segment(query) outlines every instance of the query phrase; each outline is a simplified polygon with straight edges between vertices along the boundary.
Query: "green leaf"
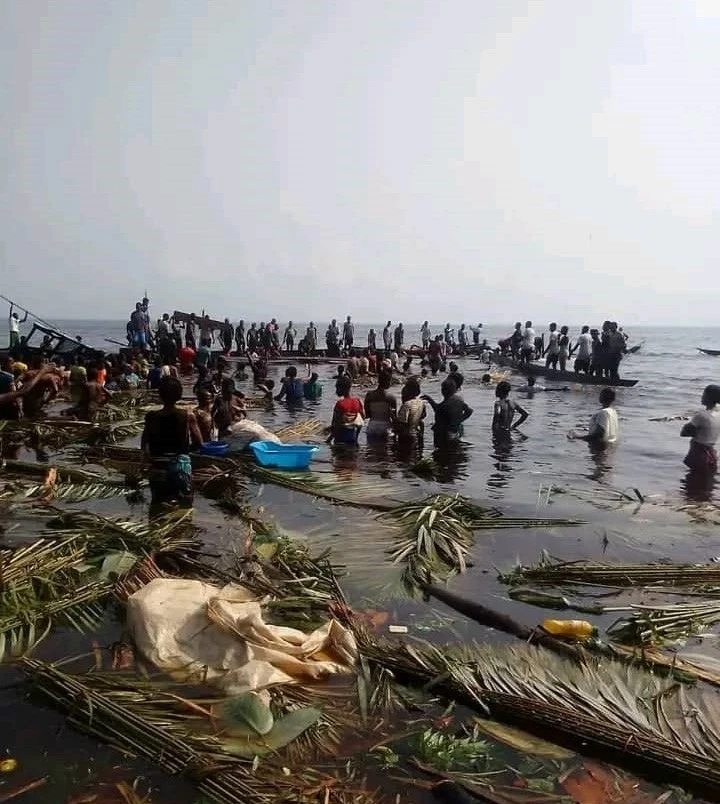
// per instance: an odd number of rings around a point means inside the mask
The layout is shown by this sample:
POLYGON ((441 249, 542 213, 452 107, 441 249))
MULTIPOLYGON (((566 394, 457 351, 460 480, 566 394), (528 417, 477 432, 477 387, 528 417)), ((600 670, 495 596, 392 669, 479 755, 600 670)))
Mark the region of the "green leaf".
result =
POLYGON ((218 709, 218 717, 226 732, 231 736, 238 736, 242 737, 246 735, 248 726, 252 731, 251 736, 266 735, 272 730, 275 722, 271 711, 254 692, 248 692, 224 702, 218 709))
POLYGON ((116 551, 106 555, 100 568, 99 575, 99 579, 107 579, 113 576, 118 577, 124 575, 134 567, 138 560, 137 556, 127 551, 116 551))
POLYGON ((576 755, 570 751, 529 734, 524 731, 497 722, 475 717, 474 722, 483 732, 521 752, 551 759, 560 760, 569 759, 576 755))
POLYGON ((253 736, 249 733, 244 737, 238 736, 221 740, 224 749, 229 753, 241 757, 250 758, 267 754, 285 747, 318 721, 323 713, 319 710, 314 708, 307 708, 293 711, 275 723, 270 732, 263 736, 253 736))

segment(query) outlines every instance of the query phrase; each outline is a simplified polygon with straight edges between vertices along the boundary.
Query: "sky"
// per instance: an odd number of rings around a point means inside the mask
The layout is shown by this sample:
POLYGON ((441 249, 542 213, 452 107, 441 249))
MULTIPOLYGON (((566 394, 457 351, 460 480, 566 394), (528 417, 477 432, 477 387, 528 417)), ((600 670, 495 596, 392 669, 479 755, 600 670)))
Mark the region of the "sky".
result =
POLYGON ((720 203, 720 0, 587 0, 241 0, 21 0, 6 0, 0 30, 0 165, 5 179, 0 198, 0 292, 45 318, 125 318, 146 289, 155 309, 206 310, 215 318, 322 320, 352 314, 357 321, 401 320, 602 322, 606 317, 630 324, 717 324, 720 203))

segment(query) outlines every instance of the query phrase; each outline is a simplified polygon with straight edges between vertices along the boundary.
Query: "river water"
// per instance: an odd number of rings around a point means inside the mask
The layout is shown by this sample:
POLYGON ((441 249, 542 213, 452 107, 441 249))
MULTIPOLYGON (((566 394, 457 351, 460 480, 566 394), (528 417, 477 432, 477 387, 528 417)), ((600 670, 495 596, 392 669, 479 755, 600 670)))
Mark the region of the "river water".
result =
MULTIPOLYGON (((497 450, 490 433, 493 392, 477 383, 485 367, 473 358, 459 361, 466 378, 465 399, 475 412, 465 426, 467 446, 459 466, 451 467, 448 477, 470 495, 511 505, 536 501, 539 488, 554 485, 612 486, 623 489, 638 488, 644 496, 660 494, 675 498, 684 493, 685 472, 682 462, 688 443, 678 435, 683 422, 654 422, 650 419, 690 414, 698 408, 702 389, 710 382, 720 382, 720 359, 703 355, 696 350, 698 346, 720 349, 720 328, 637 328, 629 328, 630 344, 645 342, 639 353, 625 358, 620 374, 640 380, 632 389, 618 389, 617 407, 621 425, 621 440, 616 450, 599 466, 582 443, 569 442, 565 436, 570 429, 585 425, 597 406, 598 387, 573 386, 571 392, 543 392, 531 399, 518 395, 518 400, 530 413, 530 418, 509 450, 497 450)), ((62 321, 57 324, 69 333, 81 335, 86 343, 113 350, 104 338, 124 341, 125 323, 108 321, 62 321)), ((320 367, 319 372, 326 381, 323 402, 312 414, 328 418, 334 398, 333 366, 320 367)), ((511 324, 505 327, 487 326, 482 334, 492 345, 511 331, 511 324)), ((279 407, 268 418, 276 427, 285 419, 308 414, 279 407)), ((406 342, 420 342, 418 325, 406 325, 406 342)), ((356 344, 365 345, 369 326, 357 324, 356 344)), ((439 382, 428 381, 423 389, 439 399, 439 382)), ((374 456, 364 448, 357 457, 361 464, 374 456)), ((554 385, 550 380, 539 380, 548 388, 554 385)), ((372 325, 379 334, 383 324, 372 325)), ((433 332, 440 332, 443 325, 435 325, 433 332)), ((304 331, 304 324, 297 323, 298 332, 304 331)), ((512 384, 523 384, 519 377, 512 384)), ((580 327, 570 331, 576 335, 580 327)))
MULTIPOLYGON (((323 445, 312 467, 348 481, 373 474, 413 498, 439 490, 457 491, 513 516, 575 517, 587 523, 578 528, 535 528, 489 531, 478 534, 470 570, 452 580, 451 588, 531 626, 553 613, 508 599, 506 588, 498 582, 496 569, 508 570, 518 559, 524 564, 537 562, 542 552, 565 559, 652 561, 665 558, 702 563, 720 555, 720 488, 706 490, 699 502, 684 484, 686 474, 682 462, 688 443, 678 435, 683 422, 650 421, 657 418, 688 415, 698 408, 703 387, 720 379, 720 358, 702 356, 695 347, 720 348, 720 327, 712 329, 630 328, 630 344, 645 341, 641 351, 624 359, 620 375, 639 379, 635 388, 617 390, 622 440, 602 461, 592 456, 584 443, 568 441, 567 431, 585 425, 597 407, 598 387, 573 386, 570 391, 542 391, 529 400, 520 393, 515 395, 531 416, 509 446, 493 443, 490 427, 494 394, 478 380, 487 368, 476 359, 457 360, 466 379, 463 395, 474 411, 465 428, 465 446, 456 460, 441 467, 435 481, 420 480, 388 450, 368 446, 363 435, 358 451, 335 450, 323 445)), ((269 486, 256 489, 255 503, 291 535, 306 539, 316 549, 332 548, 334 559, 349 566, 343 584, 353 605, 387 607, 391 622, 408 625, 410 635, 446 641, 506 641, 498 633, 469 622, 442 605, 406 600, 382 592, 387 570, 387 537, 370 515, 269 486)), ((309 415, 329 422, 334 400, 334 365, 317 367, 324 386, 323 400, 294 410, 277 403, 272 411, 251 410, 251 415, 272 430, 309 415)), ((242 537, 242 528, 206 500, 198 496, 195 521, 203 530, 206 544, 229 548, 242 537)), ((58 768, 68 761, 60 744, 48 734, 43 760, 31 748, 35 729, 21 729, 5 748, 28 763, 34 758, 38 774, 45 773, 49 758, 58 768)), ((91 345, 113 350, 104 338, 124 341, 124 322, 61 322, 57 326, 91 345)), ((53 637, 43 653, 53 658, 86 650, 87 638, 65 634, 62 646, 53 637)), ((21 720, 36 712, 11 695, 0 695, 0 708, 21 720)), ((511 332, 509 327, 485 327, 483 334, 491 344, 511 332)), ((440 378, 426 380, 422 390, 439 400, 440 378)), ((158 800, 191 801, 193 796, 176 789, 167 797, 160 791, 158 800)), ((113 753, 95 746, 92 754, 100 761, 112 762, 113 753)), ((95 504, 102 513, 118 513, 116 500, 95 504)), ((88 740, 77 738, 68 743, 74 752, 87 750, 88 740)), ((406 341, 419 341, 419 327, 406 325, 406 341)), ((368 326, 356 325, 356 343, 365 344, 368 326)), ((704 641, 703 650, 720 660, 715 641, 704 641)), ((47 790, 26 797, 29 803, 46 801, 47 790)), ((271 368, 271 376, 280 379, 285 365, 271 368)), ((61 723, 47 712, 40 722, 61 723)), ((603 618, 593 618, 601 629, 610 623, 603 618)), ((250 396, 251 382, 239 386, 250 396)), ((53 790, 71 789, 60 781, 53 790)), ((424 455, 433 454, 429 438, 424 455)), ((167 780, 155 777, 160 788, 167 780)))

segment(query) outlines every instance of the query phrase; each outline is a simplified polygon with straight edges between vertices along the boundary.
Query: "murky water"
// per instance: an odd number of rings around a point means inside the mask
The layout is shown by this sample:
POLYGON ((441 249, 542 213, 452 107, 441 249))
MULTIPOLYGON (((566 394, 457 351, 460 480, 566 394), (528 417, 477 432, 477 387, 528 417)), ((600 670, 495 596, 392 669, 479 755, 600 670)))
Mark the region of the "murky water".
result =
MULTIPOLYGON (((687 443, 679 437, 680 422, 650 422, 651 418, 688 414, 697 407, 703 385, 720 379, 720 360, 698 355, 696 345, 720 346, 720 330, 633 330, 631 342, 647 340, 640 354, 626 358, 621 373, 640 379, 635 389, 619 389, 617 405, 622 429, 620 445, 600 463, 582 443, 567 441, 566 431, 585 423, 597 405, 597 388, 541 392, 531 399, 517 396, 531 417, 509 446, 494 444, 489 428, 494 394, 477 381, 486 368, 473 359, 458 361, 466 378, 464 397, 475 412, 466 425, 464 449, 442 468, 438 483, 418 479, 408 465, 397 461, 392 450, 362 444, 356 452, 323 446, 314 467, 346 478, 375 475, 407 497, 419 497, 438 489, 453 490, 497 506, 509 516, 577 517, 588 523, 578 528, 498 530, 478 533, 470 570, 452 581, 452 590, 478 600, 531 626, 548 616, 547 611, 509 600, 496 571, 509 569, 516 560, 535 564, 543 550, 565 559, 648 561, 664 557, 691 562, 705 562, 720 554, 720 514, 711 504, 686 501, 682 460, 687 443)), ((292 535, 302 537, 319 550, 328 546, 349 571, 343 583, 354 606, 386 609, 390 623, 406 625, 411 635, 441 641, 498 641, 497 633, 470 622, 439 604, 394 597, 392 585, 396 572, 386 563, 387 535, 369 513, 332 505, 270 486, 252 487, 252 502, 292 535)), ((20 759, 24 777, 51 776, 52 782, 20 799, 29 804, 65 800, 91 770, 101 769, 97 776, 111 778, 119 755, 69 732, 60 717, 18 699, 17 689, 0 690, 3 721, 17 723, 13 732, 4 731, 0 749, 20 759)), ((334 396, 333 365, 318 368, 325 386, 323 400, 294 410, 277 403, 271 411, 252 411, 251 415, 272 429, 311 415, 329 422, 334 396)), ((208 545, 226 548, 242 540, 244 527, 200 496, 195 516, 208 545)), ((148 776, 158 789, 152 801, 192 802, 195 795, 180 782, 170 782, 139 762, 130 771, 148 776)), ((40 658, 55 658, 89 650, 89 638, 57 633, 40 648, 40 658)), ((99 346, 104 336, 122 340, 124 324, 60 324, 99 346)), ((113 500, 92 504, 103 513, 128 512, 127 503, 113 500)), ((120 633, 112 623, 97 638, 100 644, 110 644, 120 633)), ((428 380, 423 390, 439 399, 439 380, 428 380)), ((491 342, 510 330, 489 328, 485 335, 491 342)), ((14 675, 4 670, 2 684, 13 684, 14 675)), ((147 516, 142 504, 131 509, 135 516, 147 516)), ((284 365, 271 368, 276 379, 284 372, 284 365)), ((252 395, 250 382, 242 390, 252 395)))

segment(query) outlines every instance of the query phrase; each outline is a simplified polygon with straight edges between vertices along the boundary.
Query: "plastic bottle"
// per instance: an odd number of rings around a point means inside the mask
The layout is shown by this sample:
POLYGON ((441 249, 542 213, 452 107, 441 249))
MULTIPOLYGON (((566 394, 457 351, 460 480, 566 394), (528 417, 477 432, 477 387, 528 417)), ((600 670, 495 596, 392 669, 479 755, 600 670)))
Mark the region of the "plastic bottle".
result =
POLYGON ((583 620, 563 620, 547 619, 542 622, 542 628, 551 635, 558 637, 579 640, 583 640, 587 639, 595 634, 597 630, 591 623, 583 620))

